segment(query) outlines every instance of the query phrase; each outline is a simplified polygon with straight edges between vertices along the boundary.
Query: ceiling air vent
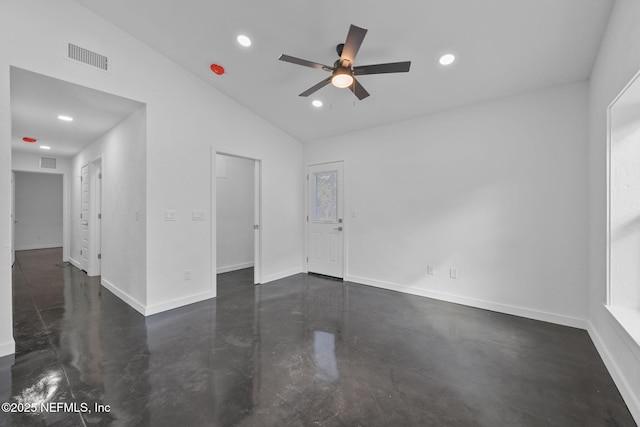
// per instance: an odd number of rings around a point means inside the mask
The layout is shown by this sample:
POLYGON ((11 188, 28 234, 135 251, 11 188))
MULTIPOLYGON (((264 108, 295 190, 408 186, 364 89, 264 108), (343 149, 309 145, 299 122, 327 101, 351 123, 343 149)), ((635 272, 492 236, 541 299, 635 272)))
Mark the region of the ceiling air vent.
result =
POLYGON ((68 58, 100 69, 106 71, 108 70, 108 58, 105 56, 81 47, 77 46, 73 44, 69 43, 68 46, 68 58))
POLYGON ((40 168, 47 169, 56 169, 57 167, 57 158, 40 157, 40 168))

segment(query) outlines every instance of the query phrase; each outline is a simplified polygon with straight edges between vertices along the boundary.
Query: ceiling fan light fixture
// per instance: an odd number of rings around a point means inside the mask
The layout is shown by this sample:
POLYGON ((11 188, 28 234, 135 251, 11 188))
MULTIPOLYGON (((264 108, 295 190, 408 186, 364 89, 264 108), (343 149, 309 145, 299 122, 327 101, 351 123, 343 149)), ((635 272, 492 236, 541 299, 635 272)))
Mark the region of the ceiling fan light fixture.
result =
POLYGON ((346 68, 340 68, 335 71, 333 76, 331 82, 335 87, 342 88, 346 88, 352 85, 354 79, 350 71, 346 68))

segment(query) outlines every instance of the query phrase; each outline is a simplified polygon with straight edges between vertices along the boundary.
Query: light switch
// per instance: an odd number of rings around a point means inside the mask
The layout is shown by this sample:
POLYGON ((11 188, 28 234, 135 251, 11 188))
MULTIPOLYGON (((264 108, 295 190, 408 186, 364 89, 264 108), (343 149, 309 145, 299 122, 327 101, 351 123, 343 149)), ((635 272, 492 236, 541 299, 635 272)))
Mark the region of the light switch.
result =
POLYGON ((176 221, 176 211, 174 210, 165 210, 165 212, 164 217, 165 221, 176 221))
POLYGON ((204 221, 205 217, 204 219, 205 214, 204 211, 199 210, 196 210, 192 211, 192 220, 195 221, 204 221))

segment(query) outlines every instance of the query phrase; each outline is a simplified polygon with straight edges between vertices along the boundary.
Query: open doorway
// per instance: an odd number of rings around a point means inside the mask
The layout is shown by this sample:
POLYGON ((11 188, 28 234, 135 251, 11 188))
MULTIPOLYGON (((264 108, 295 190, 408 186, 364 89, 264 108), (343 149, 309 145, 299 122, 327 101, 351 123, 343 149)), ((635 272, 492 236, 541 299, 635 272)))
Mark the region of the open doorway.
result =
POLYGON ((12 174, 13 182, 12 186, 14 203, 12 207, 13 223, 13 240, 12 249, 16 251, 39 249, 58 248, 63 246, 63 174, 56 174, 15 171, 12 174))
POLYGON ((254 284, 261 283, 260 272, 260 160, 222 153, 215 153, 216 191, 216 274, 248 268, 254 268, 254 284))

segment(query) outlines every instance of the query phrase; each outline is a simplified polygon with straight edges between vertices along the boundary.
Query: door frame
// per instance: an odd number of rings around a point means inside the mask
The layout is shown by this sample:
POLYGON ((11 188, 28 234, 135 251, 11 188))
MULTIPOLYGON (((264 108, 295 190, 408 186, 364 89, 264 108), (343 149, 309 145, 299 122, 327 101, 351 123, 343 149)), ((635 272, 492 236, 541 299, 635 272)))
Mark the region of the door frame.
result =
POLYGON ((89 254, 87 272, 87 276, 97 276, 101 275, 101 261, 98 257, 98 254, 101 253, 101 219, 97 216, 102 212, 98 212, 98 206, 102 206, 102 190, 101 179, 96 175, 99 169, 101 174, 104 166, 102 155, 88 162, 89 166, 89 254))
POLYGON ((305 252, 303 255, 303 273, 309 273, 308 266, 308 259, 310 252, 309 230, 310 218, 311 213, 309 200, 310 196, 310 182, 308 178, 310 174, 310 168, 314 166, 319 166, 334 163, 342 163, 343 187, 343 225, 344 229, 343 234, 343 275, 342 280, 347 282, 349 274, 348 275, 349 221, 350 216, 348 213, 348 194, 346 172, 346 162, 343 160, 331 160, 329 161, 316 162, 306 163, 303 177, 304 183, 304 203, 305 209, 304 230, 304 244, 305 252))
POLYGON ((262 243, 262 159, 254 156, 252 153, 244 151, 240 149, 216 146, 212 146, 211 151, 211 208, 211 260, 212 292, 217 296, 217 257, 216 236, 217 230, 216 205, 217 201, 216 154, 225 155, 244 159, 254 161, 254 225, 258 226, 254 231, 254 286, 263 283, 263 269, 262 262, 263 258, 262 243))
POLYGON ((13 266, 15 262, 15 222, 16 224, 15 215, 15 173, 12 169, 11 174, 11 265, 13 266))

